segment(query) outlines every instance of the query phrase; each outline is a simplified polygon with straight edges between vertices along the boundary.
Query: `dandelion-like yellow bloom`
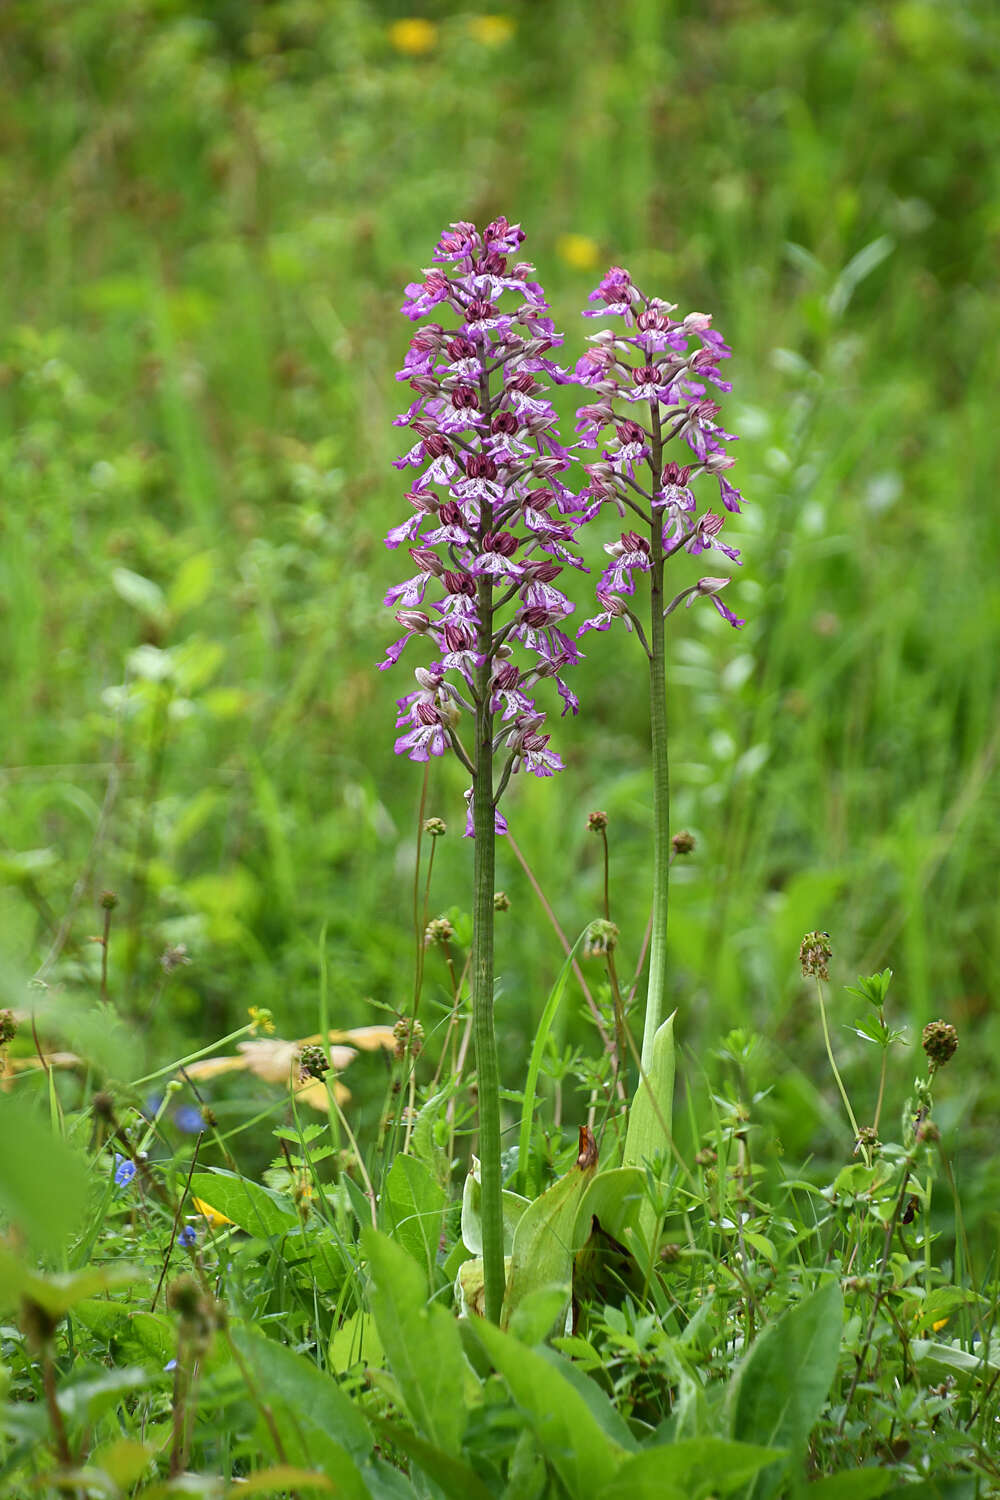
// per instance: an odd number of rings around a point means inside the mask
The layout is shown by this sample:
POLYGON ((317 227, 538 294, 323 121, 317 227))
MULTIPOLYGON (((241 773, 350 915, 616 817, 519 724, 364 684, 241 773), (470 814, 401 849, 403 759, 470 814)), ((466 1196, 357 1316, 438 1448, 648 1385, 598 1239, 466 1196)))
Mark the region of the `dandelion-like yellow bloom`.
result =
POLYGON ((434 23, 424 18, 410 17, 392 23, 387 30, 391 45, 399 52, 413 56, 425 55, 435 49, 438 39, 438 28, 434 23))
POLYGON ((600 262, 600 249, 596 241, 583 234, 569 233, 560 236, 556 242, 556 250, 561 259, 574 269, 582 271, 593 270, 600 262))
POLYGON ((469 17, 468 30, 473 39, 487 47, 495 47, 503 45, 514 37, 516 29, 515 21, 510 17, 496 14, 469 17))

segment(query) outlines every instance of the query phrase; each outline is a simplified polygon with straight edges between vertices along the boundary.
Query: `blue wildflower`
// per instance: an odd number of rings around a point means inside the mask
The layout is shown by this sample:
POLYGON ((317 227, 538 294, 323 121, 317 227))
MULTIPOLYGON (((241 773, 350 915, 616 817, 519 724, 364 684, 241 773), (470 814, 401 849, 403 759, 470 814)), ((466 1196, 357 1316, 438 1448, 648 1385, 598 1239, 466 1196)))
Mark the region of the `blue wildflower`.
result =
POLYGON ((136 1167, 133 1162, 116 1153, 115 1158, 116 1168, 114 1176, 115 1184, 120 1187, 126 1187, 133 1179, 136 1173, 136 1167))
POLYGON ((186 1225, 181 1231, 178 1237, 178 1243, 185 1248, 193 1247, 197 1242, 197 1234, 195 1228, 191 1225, 186 1225))
POLYGON ((174 1116, 174 1122, 179 1130, 185 1133, 194 1134, 200 1133, 204 1127, 203 1119, 200 1109, 192 1105, 182 1105, 177 1110, 174 1116))

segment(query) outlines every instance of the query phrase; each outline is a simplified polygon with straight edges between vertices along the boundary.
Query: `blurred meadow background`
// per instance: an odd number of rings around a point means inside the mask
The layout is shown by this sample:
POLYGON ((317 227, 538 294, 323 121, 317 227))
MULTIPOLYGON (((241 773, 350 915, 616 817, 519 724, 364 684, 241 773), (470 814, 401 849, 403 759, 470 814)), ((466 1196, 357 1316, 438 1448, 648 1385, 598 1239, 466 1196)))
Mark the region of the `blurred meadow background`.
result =
MULTIPOLYGON (((709 310, 735 350, 724 425, 738 433, 744 562, 726 600, 748 623, 733 634, 708 607, 674 616, 670 694, 675 827, 694 830, 698 849, 675 873, 670 934, 678 1030, 696 1086, 733 1026, 759 1033, 752 1078, 790 1163, 842 1128, 823 1062, 818 1017, 795 960, 802 933, 823 927, 834 941, 833 1023, 844 1072, 871 1095, 875 1052, 847 1029, 862 1008, 841 987, 875 968, 894 968, 895 1023, 955 1022, 963 1045, 936 1114, 957 1151, 965 1208, 980 1233, 999 1228, 998 1101, 1000 628, 997 397, 1000 381, 999 15, 990 0, 776 3, 759 0, 511 0, 500 10, 355 0, 14 0, 0 8, 0 603, 5 692, 0 735, 0 922, 5 1003, 21 1006, 32 975, 63 1010, 65 1044, 101 991, 102 891, 114 891, 105 995, 121 1020, 113 1063, 124 1080, 211 1041, 266 1005, 286 1038, 315 1030, 322 955, 335 1025, 392 1021, 413 995, 413 861, 423 773, 392 754, 394 699, 408 690, 413 663, 374 670, 395 627, 380 598, 402 569, 382 537, 405 513, 405 478, 389 466, 408 439, 390 424, 409 396, 393 379, 413 327, 397 313, 402 295, 449 220, 519 219, 572 362, 583 349, 585 296, 611 263, 685 309, 709 310)), ((509 793, 512 832, 571 941, 600 910, 602 870, 586 813, 607 809, 623 971, 636 959, 647 915, 649 810, 645 662, 629 637, 589 635, 578 720, 555 726, 565 774, 509 793)), ((562 954, 518 862, 502 844, 498 880, 512 900, 498 933, 500 1055, 513 1088, 562 954)), ((429 901, 467 940, 471 861, 458 768, 433 765, 425 812, 445 818, 429 901)), ((376 1120, 386 1079, 381 1058, 367 1056, 348 1075, 360 1124, 376 1120)), ((272 1096, 252 1078, 220 1086, 219 1117, 238 1122, 272 1096)), ((897 1111, 918 1068, 916 1047, 889 1087, 897 1111)), ((575 999, 558 1044, 588 1041, 575 999)), ((429 954, 426 994, 448 978, 429 954)))

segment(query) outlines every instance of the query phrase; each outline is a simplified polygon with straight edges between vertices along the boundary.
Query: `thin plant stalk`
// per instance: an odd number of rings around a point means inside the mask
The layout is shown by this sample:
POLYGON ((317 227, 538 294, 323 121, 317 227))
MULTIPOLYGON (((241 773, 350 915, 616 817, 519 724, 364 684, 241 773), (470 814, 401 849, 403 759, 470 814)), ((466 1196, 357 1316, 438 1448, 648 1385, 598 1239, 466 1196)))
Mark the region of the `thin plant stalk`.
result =
POLYGON ((414 863, 413 914, 415 945, 414 986, 412 1016, 415 1021, 418 1014, 424 971, 424 930, 426 926, 427 903, 435 841, 431 840, 431 854, 427 872, 423 906, 424 918, 421 922, 420 885, 420 873, 421 851, 430 768, 428 763, 425 767, 422 780, 420 801, 418 813, 416 853, 414 863))
POLYGON ((465 221, 452 224, 440 238, 424 280, 408 284, 401 311, 417 323, 435 309, 457 315, 458 327, 431 323, 414 334, 400 375, 416 398, 397 424, 410 426, 417 441, 394 463, 400 470, 429 464, 406 491, 413 514, 386 536, 393 550, 405 541, 418 573, 387 590, 385 601, 406 633, 387 648, 381 671, 395 664, 411 638, 422 637, 441 659, 415 669, 416 689, 398 701, 396 753, 426 764, 429 756, 453 752, 473 780, 467 830, 474 838, 471 992, 478 1094, 485 1312, 498 1321, 504 1292, 498 1056, 494 1026, 494 839, 507 828, 497 805, 515 771, 547 778, 564 764, 541 729, 546 718, 526 692, 550 677, 574 713, 578 701, 559 673, 579 660, 579 652, 562 628, 574 605, 553 583, 574 556, 568 548, 583 517, 572 491, 559 477, 574 460, 556 436, 557 414, 546 398, 542 373, 568 378, 543 355, 562 344, 528 261, 507 262, 524 241, 523 231, 500 216, 481 232, 465 221), (458 730, 472 717, 474 742, 468 751, 458 730), (497 303, 510 294, 518 306, 503 313, 497 303))
POLYGON ((493 719, 490 677, 491 646, 493 627, 493 600, 490 582, 480 579, 477 586, 478 648, 484 660, 476 673, 475 774, 473 780, 474 865, 473 928, 471 975, 472 1016, 477 1078, 485 1317, 499 1323, 505 1287, 503 1244, 499 1065, 494 1024, 495 810, 493 791, 493 719))
POLYGON ((667 1013, 667 932, 671 854, 665 619, 682 603, 689 607, 699 597, 709 597, 718 613, 737 629, 743 622, 717 598, 729 578, 706 576, 682 589, 668 602, 664 591, 666 562, 682 549, 694 557, 717 549, 736 562, 740 553, 719 537, 725 518, 707 509, 701 516, 690 481, 706 473, 716 477, 724 510, 739 511, 740 493, 725 476, 732 463, 722 444, 734 437, 718 425, 719 406, 706 398, 707 384, 729 391, 717 365, 731 353, 705 313, 673 319, 674 306, 644 294, 621 267, 612 267, 591 295, 583 316, 623 318, 620 333, 606 328, 591 337, 592 348, 576 366, 577 380, 592 393, 593 401, 577 410, 582 444, 597 449, 608 426, 615 431, 600 460, 586 465, 589 518, 610 502, 624 521, 631 511, 644 529, 622 531, 619 542, 604 545, 611 559, 596 588, 600 612, 579 629, 607 631, 617 620, 636 636, 649 661, 653 837, 652 919, 648 985, 641 1055, 646 1068, 652 1064, 654 1038, 667 1013), (649 630, 633 608, 637 574, 648 574, 650 590, 649 630), (678 437, 686 443, 695 461, 684 465, 663 462, 666 445, 678 437), (648 428, 635 417, 641 401, 650 415, 648 428), (635 468, 642 461, 648 470, 640 481, 635 468), (627 403, 628 416, 614 405, 627 403), (689 350, 692 338, 702 347, 689 350))
MULTIPOLYGON (((827 1019, 821 980, 816 975, 816 983, 823 1033, 828 1059, 851 1125, 856 1142, 860 1137, 860 1132, 856 1118, 834 1056, 827 1019)), ((865 1146, 864 1151, 866 1163, 870 1165, 868 1161, 868 1151, 865 1146)))
MULTIPOLYGON (((650 713, 653 831, 653 874, 649 974, 641 1056, 644 1068, 651 1066, 653 1039, 666 1013, 667 979, 667 935, 671 852, 669 760, 666 691, 666 653, 664 607, 664 554, 661 522, 657 515, 650 530, 651 550, 651 606, 649 639, 650 713)), ((663 443, 658 404, 651 402, 652 442, 650 461, 652 493, 661 486, 663 443)))

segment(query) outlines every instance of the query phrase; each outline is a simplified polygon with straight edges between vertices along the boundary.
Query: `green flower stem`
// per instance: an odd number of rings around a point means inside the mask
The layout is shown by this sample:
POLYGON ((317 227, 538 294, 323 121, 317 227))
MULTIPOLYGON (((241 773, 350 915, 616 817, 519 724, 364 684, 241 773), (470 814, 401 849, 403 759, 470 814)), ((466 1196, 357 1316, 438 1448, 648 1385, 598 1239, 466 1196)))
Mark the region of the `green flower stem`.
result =
MULTIPOLYGON (((641 1057, 643 1069, 648 1071, 652 1062, 653 1039, 666 1014, 669 877, 671 858, 668 739, 667 728, 664 599, 664 564, 661 515, 654 511, 650 534, 651 548, 651 612, 648 648, 650 665, 650 711, 653 796, 653 884, 651 922, 650 965, 641 1057)), ((662 482, 662 439, 658 406, 651 402, 652 441, 650 458, 651 493, 655 495, 662 482)))
POLYGON ((476 1055, 485 1313, 490 1322, 499 1323, 505 1287, 502 1206, 499 1069, 494 1022, 494 923, 495 849, 491 691, 493 601, 490 580, 479 580, 477 594, 479 620, 477 648, 484 660, 476 673, 476 711, 473 792, 474 855, 474 890, 471 983, 473 1030, 476 1055))
POLYGON ((132 1087, 136 1088, 172 1073, 178 1072, 192 1062, 202 1059, 218 1049, 246 1036, 255 1034, 255 1022, 250 1022, 213 1043, 132 1082, 132 1087))
MULTIPOLYGON (((817 974, 816 983, 822 1026, 828 1059, 850 1122, 855 1141, 859 1141, 860 1135, 858 1124, 834 1056, 827 1018, 821 981, 817 974)), ((868 1148, 863 1148, 866 1165, 870 1165, 868 1148)))

